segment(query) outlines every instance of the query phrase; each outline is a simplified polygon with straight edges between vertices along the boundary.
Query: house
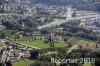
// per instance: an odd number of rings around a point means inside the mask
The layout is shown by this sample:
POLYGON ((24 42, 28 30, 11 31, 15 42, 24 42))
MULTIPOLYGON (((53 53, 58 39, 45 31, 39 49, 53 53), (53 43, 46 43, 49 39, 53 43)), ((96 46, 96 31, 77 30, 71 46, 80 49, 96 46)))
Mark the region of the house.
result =
POLYGON ((0 53, 1 53, 6 50, 7 50, 8 47, 5 45, 3 46, 1 46, 0 49, 0 53))
POLYGON ((80 49, 91 49, 95 48, 95 45, 89 44, 79 44, 78 47, 80 49))
POLYGON ((17 45, 17 43, 13 41, 6 41, 5 43, 6 45, 16 47, 17 45))
POLYGON ((32 34, 34 36, 40 35, 41 34, 40 31, 33 31, 32 34))
POLYGON ((5 27, 2 25, 0 25, 0 31, 4 29, 5 27))
POLYGON ((96 44, 96 47, 92 50, 95 51, 100 51, 100 44, 96 44))
POLYGON ((20 58, 25 58, 30 56, 30 52, 28 51, 26 52, 20 52, 19 55, 20 58))
POLYGON ((100 33, 100 30, 92 30, 93 33, 100 33))
POLYGON ((54 42, 61 42, 63 40, 61 36, 55 36, 54 38, 54 42))
POLYGON ((96 44, 96 48, 100 48, 100 44, 96 44))

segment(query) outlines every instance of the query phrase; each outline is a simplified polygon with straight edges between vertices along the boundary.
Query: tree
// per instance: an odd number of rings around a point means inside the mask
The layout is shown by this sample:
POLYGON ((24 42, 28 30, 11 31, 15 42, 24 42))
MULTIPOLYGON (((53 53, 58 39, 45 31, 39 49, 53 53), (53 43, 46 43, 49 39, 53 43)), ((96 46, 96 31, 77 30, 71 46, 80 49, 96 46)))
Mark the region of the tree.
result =
POLYGON ((4 39, 5 37, 6 39, 6 33, 3 31, 1 31, 0 34, 0 38, 4 39))
POLYGON ((3 63, 0 62, 0 66, 2 66, 3 63))
POLYGON ((69 46, 67 47, 72 47, 72 45, 70 41, 68 44, 69 46))
POLYGON ((100 58, 97 58, 95 62, 95 66, 100 66, 100 58))
POLYGON ((67 38, 64 38, 64 41, 67 41, 67 38))
POLYGON ((0 4, 2 5, 7 2, 4 0, 0 0, 0 4))
POLYGON ((36 59, 38 56, 39 55, 39 51, 37 50, 33 50, 29 53, 31 54, 30 57, 32 59, 36 59))
POLYGON ((38 38, 34 37, 34 41, 38 40, 36 39, 38 38))
POLYGON ((76 12, 74 11, 75 12, 71 15, 74 17, 76 17, 76 12))
POLYGON ((100 44, 100 36, 97 41, 98 44, 100 44))
POLYGON ((10 62, 9 60, 6 64, 6 66, 12 66, 11 60, 10 62))

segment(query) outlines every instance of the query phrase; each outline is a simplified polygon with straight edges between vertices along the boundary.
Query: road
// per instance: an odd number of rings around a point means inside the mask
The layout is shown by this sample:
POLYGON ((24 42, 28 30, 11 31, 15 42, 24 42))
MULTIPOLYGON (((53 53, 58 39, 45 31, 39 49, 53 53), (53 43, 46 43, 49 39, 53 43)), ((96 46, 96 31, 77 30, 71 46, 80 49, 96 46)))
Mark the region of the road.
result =
POLYGON ((91 15, 79 17, 76 17, 68 18, 64 20, 55 20, 52 22, 45 25, 39 26, 38 25, 38 29, 41 29, 50 27, 62 24, 63 23, 65 23, 71 20, 77 20, 90 18, 98 18, 99 17, 100 19, 100 14, 96 15, 91 15))
POLYGON ((38 26, 38 29, 42 29, 47 27, 51 27, 57 25, 59 25, 65 22, 65 20, 56 19, 52 22, 42 26, 38 26))
POLYGON ((73 49, 77 47, 77 44, 72 47, 68 49, 67 53, 71 52, 73 49))

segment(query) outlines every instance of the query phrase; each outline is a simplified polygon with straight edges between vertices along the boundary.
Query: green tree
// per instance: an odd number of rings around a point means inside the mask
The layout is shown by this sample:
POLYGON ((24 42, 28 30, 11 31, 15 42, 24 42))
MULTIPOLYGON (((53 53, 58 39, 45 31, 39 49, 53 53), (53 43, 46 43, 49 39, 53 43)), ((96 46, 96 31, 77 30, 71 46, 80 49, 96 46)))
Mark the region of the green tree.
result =
POLYGON ((100 36, 97 41, 98 44, 100 44, 100 36))

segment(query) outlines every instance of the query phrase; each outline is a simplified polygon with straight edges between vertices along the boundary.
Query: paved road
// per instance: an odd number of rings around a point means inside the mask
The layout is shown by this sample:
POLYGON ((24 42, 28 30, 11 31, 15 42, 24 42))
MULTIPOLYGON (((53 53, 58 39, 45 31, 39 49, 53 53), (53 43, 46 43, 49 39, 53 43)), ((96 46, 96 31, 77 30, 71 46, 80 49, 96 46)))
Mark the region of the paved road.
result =
POLYGON ((77 44, 72 47, 68 49, 67 53, 71 52, 73 49, 77 47, 77 44))
POLYGON ((65 20, 61 20, 57 19, 52 22, 42 26, 38 26, 38 29, 41 29, 54 26, 57 25, 59 25, 65 22, 65 20))
POLYGON ((71 20, 77 20, 90 18, 100 17, 99 13, 98 15, 91 15, 79 17, 68 18, 64 20, 55 20, 55 21, 48 24, 42 26, 38 26, 38 29, 41 29, 54 26, 59 25, 63 23, 65 23, 71 20))

